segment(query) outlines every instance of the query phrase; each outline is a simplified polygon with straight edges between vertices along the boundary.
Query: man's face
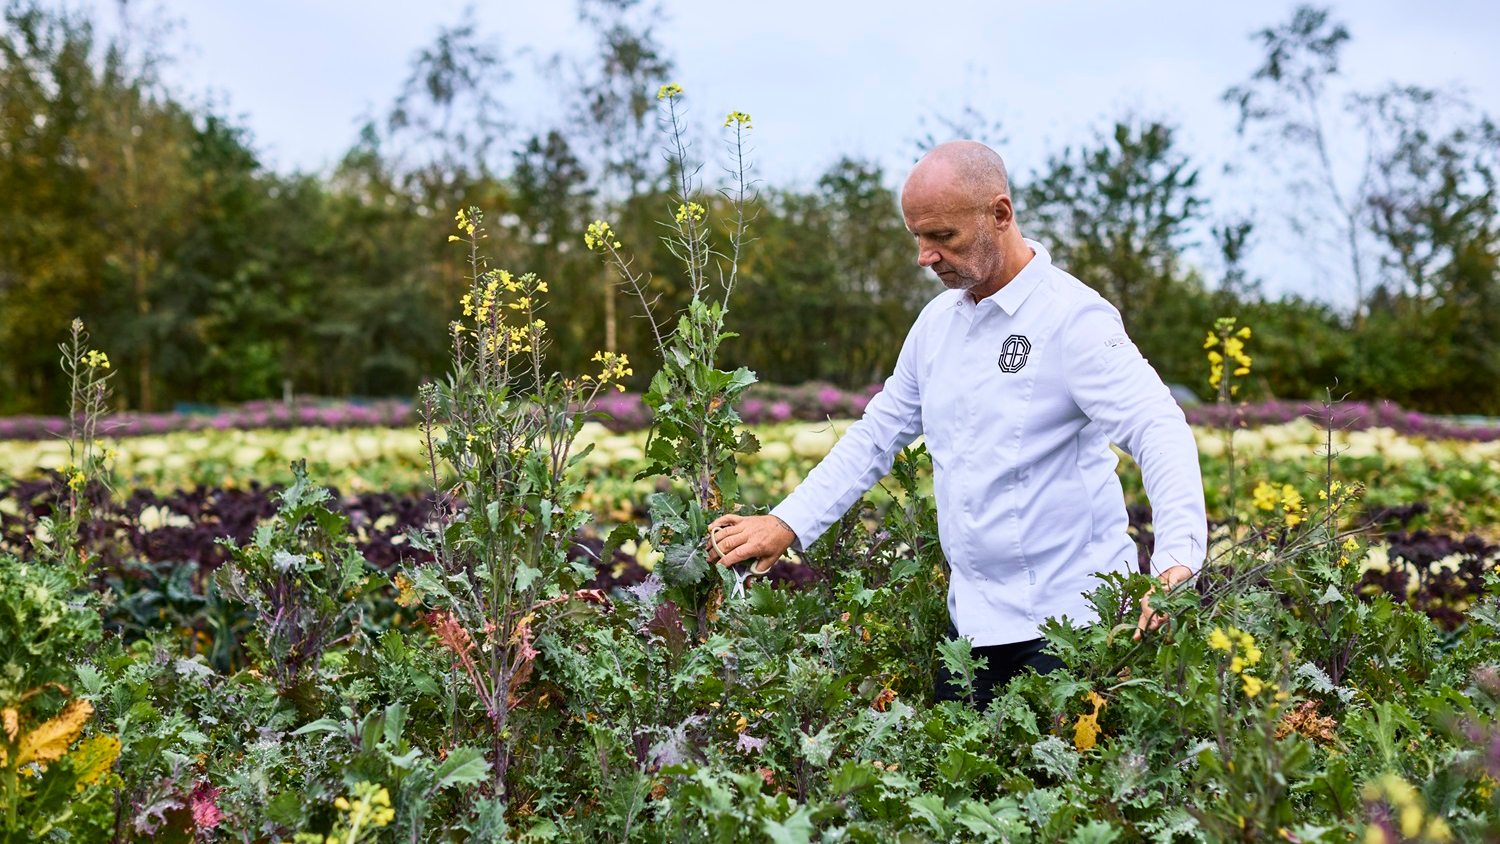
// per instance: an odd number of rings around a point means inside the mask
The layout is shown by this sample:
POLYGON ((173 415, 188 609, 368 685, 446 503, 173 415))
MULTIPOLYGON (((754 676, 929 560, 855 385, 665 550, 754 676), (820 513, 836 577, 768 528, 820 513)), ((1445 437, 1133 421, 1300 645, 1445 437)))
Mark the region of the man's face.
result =
POLYGON ((932 269, 949 289, 968 290, 985 287, 1000 277, 1004 261, 993 210, 987 205, 976 207, 953 190, 931 189, 924 184, 905 190, 902 199, 904 221, 917 242, 919 266, 932 269))

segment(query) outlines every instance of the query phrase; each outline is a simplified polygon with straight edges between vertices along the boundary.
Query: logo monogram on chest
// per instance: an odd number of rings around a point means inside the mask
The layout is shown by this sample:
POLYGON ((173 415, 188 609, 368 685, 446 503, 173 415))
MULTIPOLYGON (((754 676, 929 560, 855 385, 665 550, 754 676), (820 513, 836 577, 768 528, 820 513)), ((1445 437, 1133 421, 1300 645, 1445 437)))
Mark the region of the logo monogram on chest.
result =
POLYGON ((1026 364, 1031 350, 1031 345, 1029 339, 1023 335, 1011 335, 1003 342, 1002 351, 998 363, 1002 372, 1013 373, 1020 371, 1026 364))

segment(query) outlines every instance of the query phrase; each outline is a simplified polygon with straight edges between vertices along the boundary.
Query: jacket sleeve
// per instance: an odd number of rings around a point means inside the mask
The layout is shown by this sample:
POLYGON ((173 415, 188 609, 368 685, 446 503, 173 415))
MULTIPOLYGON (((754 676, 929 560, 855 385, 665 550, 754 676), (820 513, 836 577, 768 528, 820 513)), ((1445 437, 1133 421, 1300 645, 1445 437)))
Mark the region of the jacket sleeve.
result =
POLYGON ((892 374, 884 383, 883 390, 872 397, 861 418, 849 427, 833 448, 792 492, 771 513, 782 519, 797 535, 795 546, 800 550, 809 547, 873 485, 890 472, 896 453, 922 433, 919 377, 919 337, 923 321, 920 317, 907 335, 892 374))
POLYGON ((1197 572, 1205 560, 1208 525, 1196 441, 1182 411, 1161 378, 1128 337, 1117 310, 1102 299, 1086 302, 1067 318, 1064 328, 1065 375, 1070 396, 1086 415, 1103 430, 1109 439, 1137 461, 1142 473, 1145 490, 1152 506, 1155 540, 1152 567, 1157 574, 1178 564, 1197 572))

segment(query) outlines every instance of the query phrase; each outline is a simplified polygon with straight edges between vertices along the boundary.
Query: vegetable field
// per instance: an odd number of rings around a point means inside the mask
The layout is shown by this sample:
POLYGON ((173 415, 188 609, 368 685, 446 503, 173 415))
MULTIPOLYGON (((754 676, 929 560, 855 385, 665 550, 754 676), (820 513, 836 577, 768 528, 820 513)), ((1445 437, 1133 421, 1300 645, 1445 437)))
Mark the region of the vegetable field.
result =
MULTIPOLYGON (((831 446, 846 422, 747 425, 740 412, 755 375, 716 366, 737 269, 746 184, 707 199, 683 173, 668 243, 686 265, 691 300, 661 316, 610 224, 596 220, 583 240, 642 302, 660 353, 646 393, 650 429, 615 433, 585 414, 634 372, 625 356, 601 350, 586 373, 555 374, 545 365, 547 281, 489 267, 479 210, 461 210, 451 241, 469 260, 449 376, 421 389, 412 428, 196 430, 112 440, 99 428, 114 371, 77 322, 62 355, 72 397, 65 439, 0 445, 0 841, 483 842, 1388 842, 1500 841, 1500 595, 1497 443, 1345 424, 1338 408, 1252 426, 1234 394, 1251 365, 1251 330, 1220 319, 1204 347, 1224 426, 1197 430, 1210 506, 1210 560, 1197 578, 1169 591, 1137 568, 1108 573, 1089 594, 1096 619, 1049 618, 1042 629, 1064 669, 1019 677, 984 711, 970 705, 977 661, 967 640, 946 638, 946 572, 922 445, 903 451, 889 476, 810 549, 760 579, 708 564, 706 526, 721 512, 757 512, 790 489, 831 446), (1132 638, 1143 600, 1169 618, 1159 630, 1132 638), (933 703, 940 666, 960 699, 933 703)), ((1133 535, 1144 550, 1152 544, 1150 513, 1127 460, 1133 535)), ((679 87, 659 91, 680 152, 679 87)), ((750 118, 733 111, 724 126, 738 149, 750 118)))

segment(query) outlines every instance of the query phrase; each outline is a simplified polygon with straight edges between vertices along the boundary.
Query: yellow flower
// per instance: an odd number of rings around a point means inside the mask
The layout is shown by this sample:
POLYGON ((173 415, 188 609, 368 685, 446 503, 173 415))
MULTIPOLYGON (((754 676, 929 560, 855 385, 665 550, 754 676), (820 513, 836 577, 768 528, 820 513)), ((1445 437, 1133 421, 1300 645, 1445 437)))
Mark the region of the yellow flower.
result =
POLYGON ((455 215, 455 220, 459 229, 468 235, 473 236, 476 230, 477 226, 482 220, 482 215, 477 208, 471 208, 466 210, 461 207, 455 215))
POLYGON ((724 125, 726 127, 736 124, 744 129, 750 129, 752 128, 750 115, 736 110, 730 112, 726 118, 724 125))
POLYGON ((1203 347, 1205 349, 1211 348, 1219 343, 1219 337, 1214 332, 1210 331, 1207 334, 1203 347))
POLYGON ((695 202, 689 202, 678 206, 676 214, 676 221, 679 223, 690 221, 694 223, 702 222, 706 214, 704 207, 695 202))
POLYGON ((1283 486, 1282 495, 1282 505, 1284 510, 1289 513, 1298 512, 1304 510, 1304 505, 1302 497, 1292 485, 1288 484, 1283 486))
POLYGON ((106 369, 110 368, 110 363, 106 354, 96 350, 89 350, 84 357, 84 362, 91 368, 99 368, 106 369))
POLYGON ((1342 546, 1345 551, 1352 553, 1358 549, 1358 544, 1355 539, 1352 537, 1347 537, 1342 546))
POLYGON ((1209 351, 1207 357, 1209 361, 1214 364, 1221 364, 1225 357, 1217 351, 1209 351))
POLYGON ((1233 375, 1238 376, 1242 376, 1250 374, 1250 368, 1245 366, 1241 366, 1233 370, 1233 375))
POLYGON ((610 224, 601 220, 596 220, 588 226, 584 239, 587 248, 591 250, 602 247, 612 243, 615 249, 620 247, 620 243, 616 240, 610 224))
POLYGON ((1209 644, 1212 649, 1224 651, 1229 651, 1232 645, 1228 637, 1222 629, 1216 627, 1210 633, 1208 639, 1209 644))
POLYGON ((1266 511, 1274 510, 1279 500, 1275 488, 1264 481, 1260 481, 1252 493, 1254 506, 1266 511))
POLYGON ((669 99, 674 99, 684 93, 683 88, 674 82, 660 87, 657 96, 658 100, 669 99))
POLYGON ((1239 674, 1245 669, 1246 665, 1245 659, 1237 654, 1236 656, 1232 657, 1229 669, 1232 673, 1239 674))
POLYGON ((1262 681, 1253 675, 1244 673, 1241 677, 1245 694, 1249 697, 1255 697, 1261 692, 1264 686, 1262 681))

